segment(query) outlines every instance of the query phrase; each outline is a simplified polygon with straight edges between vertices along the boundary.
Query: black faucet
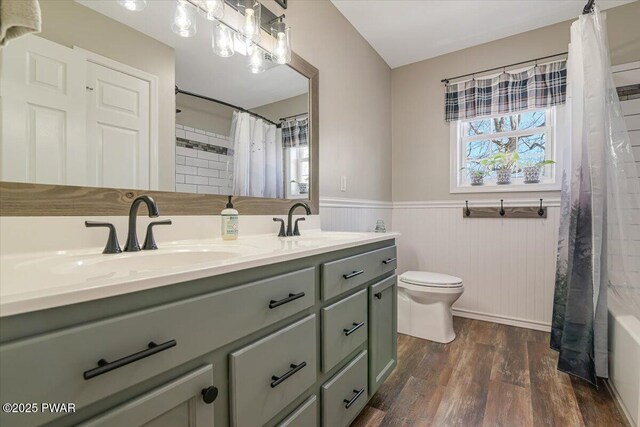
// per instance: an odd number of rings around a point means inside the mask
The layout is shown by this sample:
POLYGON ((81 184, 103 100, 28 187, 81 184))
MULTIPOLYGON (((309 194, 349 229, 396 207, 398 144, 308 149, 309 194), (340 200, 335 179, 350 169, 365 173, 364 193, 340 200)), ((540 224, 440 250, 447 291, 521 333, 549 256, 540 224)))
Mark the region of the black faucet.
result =
POLYGON ((307 215, 311 215, 311 210, 307 203, 299 202, 293 205, 290 209, 288 214, 287 229, 286 234, 287 236, 291 236, 296 235, 293 230, 292 223, 293 212, 294 212, 296 208, 300 207, 304 207, 307 215))
POLYGON ((154 218, 159 216, 159 212, 156 203, 153 198, 145 195, 136 198, 132 203, 129 213, 129 222, 128 235, 124 250, 126 252, 133 252, 141 250, 137 237, 136 223, 137 219, 137 212, 140 204, 144 202, 147 206, 150 218, 154 218))

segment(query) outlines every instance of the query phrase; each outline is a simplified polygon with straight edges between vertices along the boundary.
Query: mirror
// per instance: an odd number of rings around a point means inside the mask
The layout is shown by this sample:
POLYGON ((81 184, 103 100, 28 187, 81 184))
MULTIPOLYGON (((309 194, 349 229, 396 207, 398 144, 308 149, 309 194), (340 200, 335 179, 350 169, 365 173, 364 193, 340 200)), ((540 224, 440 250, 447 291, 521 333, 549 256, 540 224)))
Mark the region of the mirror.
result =
POLYGON ((41 0, 43 32, 14 40, 1 50, 0 91, 0 181, 13 182, 164 191, 186 193, 292 199, 309 199, 311 179, 310 147, 317 142, 311 140, 309 79, 289 65, 277 65, 261 54, 263 72, 253 74, 256 64, 246 44, 236 38, 232 57, 219 57, 212 49, 213 23, 194 11, 189 17, 196 22, 196 35, 186 38, 172 32, 176 1, 153 0, 141 11, 128 11, 116 1, 60 0, 41 0))

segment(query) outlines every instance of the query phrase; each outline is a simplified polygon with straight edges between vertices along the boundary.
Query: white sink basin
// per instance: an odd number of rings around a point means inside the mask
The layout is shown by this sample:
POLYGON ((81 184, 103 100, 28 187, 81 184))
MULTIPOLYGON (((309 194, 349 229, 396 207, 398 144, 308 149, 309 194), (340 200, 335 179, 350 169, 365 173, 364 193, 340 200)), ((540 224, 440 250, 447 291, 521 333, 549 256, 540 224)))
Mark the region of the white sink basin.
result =
POLYGON ((368 235, 367 233, 341 232, 323 232, 321 233, 316 233, 304 234, 300 236, 288 237, 286 239, 295 245, 300 246, 308 246, 338 243, 341 241, 348 240, 360 237, 364 237, 368 235))
POLYGON ((89 272, 93 275, 109 274, 114 272, 125 273, 140 273, 149 271, 177 269, 187 266, 192 266, 240 257, 241 253, 227 250, 202 250, 179 249, 164 251, 158 250, 152 252, 148 251, 140 252, 86 257, 78 256, 60 263, 52 267, 51 272, 55 274, 72 274, 89 272))

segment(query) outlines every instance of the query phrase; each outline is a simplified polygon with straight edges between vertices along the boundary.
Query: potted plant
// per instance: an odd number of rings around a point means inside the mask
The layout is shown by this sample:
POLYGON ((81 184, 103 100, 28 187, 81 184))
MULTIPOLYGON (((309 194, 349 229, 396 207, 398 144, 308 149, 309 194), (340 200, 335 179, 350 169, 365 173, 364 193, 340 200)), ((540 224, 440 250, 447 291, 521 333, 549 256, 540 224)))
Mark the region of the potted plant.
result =
MULTIPOLYGON (((487 159, 483 159, 479 161, 474 161, 474 165, 468 169, 468 174, 471 186, 479 186, 484 184, 484 177, 488 175, 490 171, 487 167, 487 159)), ((460 170, 467 168, 464 167, 460 170)))
POLYGON ((522 169, 524 177, 524 183, 529 184, 538 183, 540 179, 540 174, 543 167, 550 164, 555 164, 555 162, 551 160, 544 160, 536 162, 522 162, 522 169))
POLYGON ((490 166, 496 173, 496 180, 497 184, 502 185, 509 184, 511 181, 511 176, 518 166, 519 156, 517 152, 500 152, 487 159, 490 166))

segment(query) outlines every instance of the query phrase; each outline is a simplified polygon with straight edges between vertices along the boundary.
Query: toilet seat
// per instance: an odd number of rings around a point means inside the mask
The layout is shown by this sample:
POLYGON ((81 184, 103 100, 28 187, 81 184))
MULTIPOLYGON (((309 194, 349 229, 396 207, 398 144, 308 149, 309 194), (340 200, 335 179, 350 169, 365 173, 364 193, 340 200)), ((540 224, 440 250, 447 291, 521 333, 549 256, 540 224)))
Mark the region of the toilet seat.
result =
POLYGON ((462 279, 454 276, 438 273, 419 271, 408 271, 399 276, 399 281, 412 285, 435 288, 458 288, 462 287, 462 279))

